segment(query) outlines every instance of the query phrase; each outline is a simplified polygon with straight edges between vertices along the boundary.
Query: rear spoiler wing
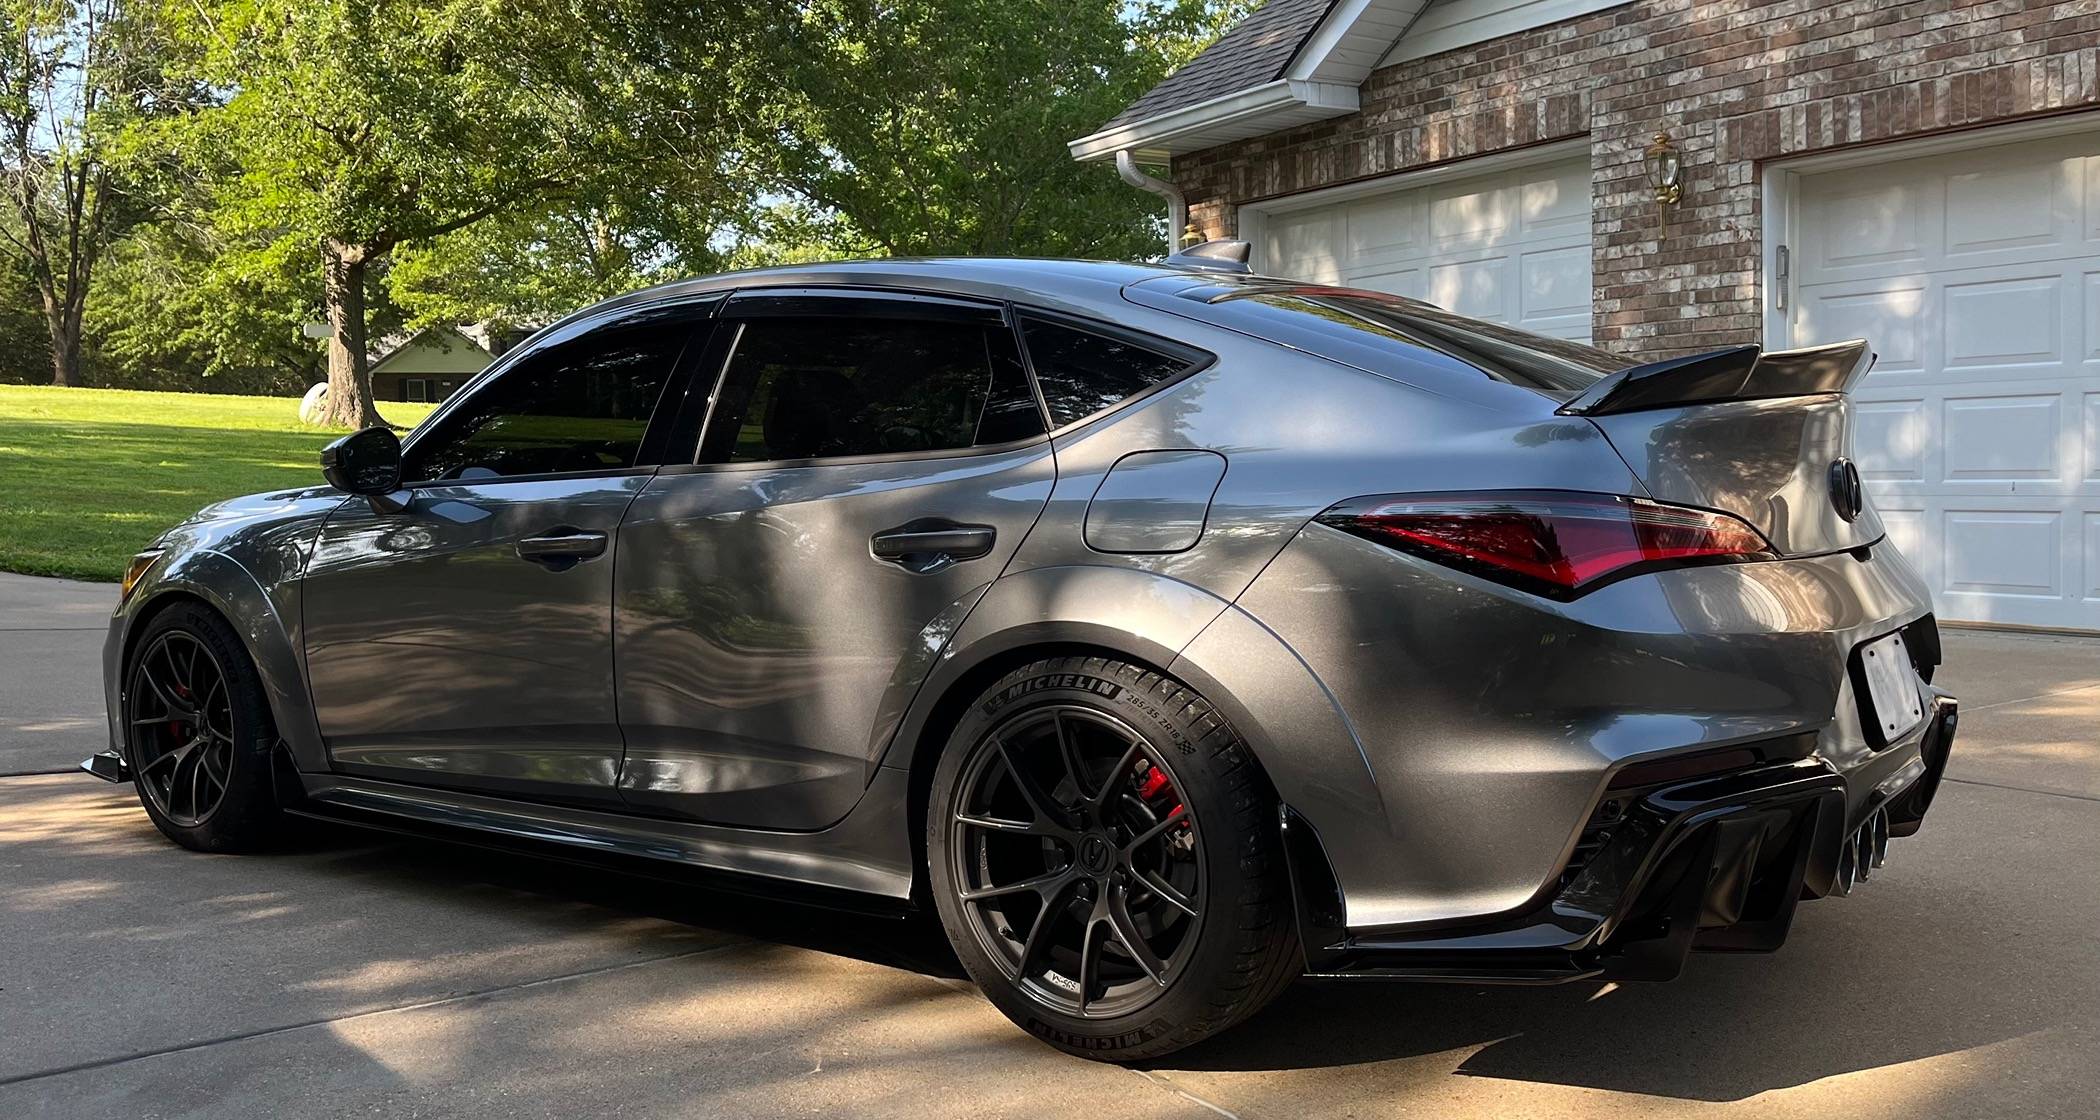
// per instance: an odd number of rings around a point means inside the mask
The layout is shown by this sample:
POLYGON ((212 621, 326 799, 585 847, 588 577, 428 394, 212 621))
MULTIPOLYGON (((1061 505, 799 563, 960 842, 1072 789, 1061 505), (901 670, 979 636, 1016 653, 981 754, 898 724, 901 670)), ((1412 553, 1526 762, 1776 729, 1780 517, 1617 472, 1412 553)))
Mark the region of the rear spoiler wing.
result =
POLYGON ((1864 339, 1784 351, 1763 352, 1758 345, 1746 345, 1630 367, 1605 377, 1558 409, 1559 414, 1594 416, 1696 404, 1843 393, 1864 376, 1875 360, 1864 339))

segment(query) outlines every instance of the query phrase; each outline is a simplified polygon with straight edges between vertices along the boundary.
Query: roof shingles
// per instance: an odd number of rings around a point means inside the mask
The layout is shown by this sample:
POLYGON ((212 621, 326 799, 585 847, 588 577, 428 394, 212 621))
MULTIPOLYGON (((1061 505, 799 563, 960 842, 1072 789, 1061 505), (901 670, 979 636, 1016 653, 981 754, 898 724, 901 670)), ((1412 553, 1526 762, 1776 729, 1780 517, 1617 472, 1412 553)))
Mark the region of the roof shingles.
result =
POLYGON ((1177 70, 1101 127, 1103 131, 1183 108, 1278 79, 1302 45, 1319 24, 1335 0, 1270 0, 1196 57, 1177 70))

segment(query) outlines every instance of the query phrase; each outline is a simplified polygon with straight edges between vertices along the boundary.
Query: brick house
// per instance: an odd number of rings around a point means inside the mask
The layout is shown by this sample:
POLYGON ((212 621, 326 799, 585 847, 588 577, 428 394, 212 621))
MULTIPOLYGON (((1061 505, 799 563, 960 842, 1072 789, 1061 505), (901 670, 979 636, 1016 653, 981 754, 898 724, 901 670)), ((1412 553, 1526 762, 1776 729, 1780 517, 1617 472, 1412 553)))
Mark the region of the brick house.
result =
POLYGON ((1755 341, 1772 348, 1866 336, 1880 359, 1858 395, 1857 458, 1892 535, 1933 585, 1943 619, 2100 630, 2100 10, 2092 3, 1934 0, 1273 0, 1072 150, 1075 158, 1166 164, 1200 233, 1250 239, 1257 271, 1386 290, 1648 359, 1755 341), (1660 206, 1643 155, 1657 131, 1667 134, 1681 161, 1681 202, 1660 206))

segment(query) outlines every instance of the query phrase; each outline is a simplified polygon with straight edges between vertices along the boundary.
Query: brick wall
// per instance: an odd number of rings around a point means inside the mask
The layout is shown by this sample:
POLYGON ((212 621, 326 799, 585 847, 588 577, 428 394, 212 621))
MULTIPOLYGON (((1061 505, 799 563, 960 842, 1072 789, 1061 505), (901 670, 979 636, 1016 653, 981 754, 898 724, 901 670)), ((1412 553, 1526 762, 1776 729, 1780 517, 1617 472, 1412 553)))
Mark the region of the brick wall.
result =
POLYGON ((1236 204, 1587 134, 1592 148, 1594 336, 1600 345, 1662 356, 1761 339, 1759 161, 2100 105, 2100 1, 2038 3, 2033 0, 1641 0, 1625 6, 1376 71, 1364 82, 1358 114, 1184 156, 1173 163, 1195 219, 1213 237, 1236 229, 1236 204), (1659 227, 1642 163, 1641 151, 1657 129, 1668 130, 1684 155, 1685 202, 1659 227))

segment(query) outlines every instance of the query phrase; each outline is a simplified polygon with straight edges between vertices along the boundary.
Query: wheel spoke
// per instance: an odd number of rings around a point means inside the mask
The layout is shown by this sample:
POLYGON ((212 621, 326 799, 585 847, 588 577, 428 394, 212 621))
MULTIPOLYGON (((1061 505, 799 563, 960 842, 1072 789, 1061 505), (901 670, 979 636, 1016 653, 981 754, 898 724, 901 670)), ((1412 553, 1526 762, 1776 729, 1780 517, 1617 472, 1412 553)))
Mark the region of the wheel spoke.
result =
POLYGON ((199 746, 203 766, 208 776, 222 793, 227 784, 230 768, 230 758, 221 760, 219 751, 213 749, 214 744, 207 742, 199 746))
POLYGON ((138 776, 142 778, 152 773, 165 764, 172 762, 178 763, 190 748, 188 744, 181 746, 160 755, 140 768, 138 776))
POLYGON ((1110 892, 1107 909, 1108 920, 1117 938, 1125 947, 1139 966, 1155 983, 1164 985, 1166 981, 1166 967, 1144 940, 1128 910, 1126 893, 1119 889, 1110 892))
POLYGON ((202 651, 201 644, 192 640, 183 683, 193 697, 198 699, 200 711, 202 707, 202 697, 197 685, 197 675, 198 661, 202 651))
POLYGON ((961 890, 957 896, 965 901, 973 901, 1028 892, 1033 892, 1048 897, 1075 873, 1068 867, 1008 884, 961 890))
POLYGON ((1083 928, 1079 970, 1076 978, 1079 990, 1078 1001, 1080 1013, 1085 1014, 1096 986, 1099 970, 1099 959, 1102 927, 1107 923, 1097 917, 1090 917, 1083 928))
POLYGON ((204 814, 201 786, 204 767, 202 750, 193 750, 194 759, 190 765, 189 797, 190 801, 190 817, 201 818, 204 814))
POLYGON ((1036 781, 1020 764, 1008 742, 1002 737, 997 744, 1008 773, 1038 820, 1061 833, 1070 831, 1068 813, 1047 793, 1041 789, 1036 781))
POLYGON ((1025 979, 1040 971, 1045 963, 1050 947, 1048 932, 1056 916, 1062 911, 1065 892, 1070 885, 1044 896, 1042 906, 1031 923, 1029 930, 1023 941, 1018 967, 1018 975, 1025 979))
POLYGON ((1070 733, 1061 712, 1052 711, 1051 720, 1061 762, 1071 779, 1075 795, 1083 802, 1089 801, 1089 784, 1083 763, 1077 752, 1076 742, 1070 733))
POLYGON ((1089 796, 1089 803, 1097 805, 1105 801, 1115 792, 1117 784, 1124 774, 1128 772, 1143 752, 1142 743, 1132 742, 1110 771, 1101 785, 1089 796))
POLYGON ((1166 903, 1191 917, 1197 917, 1197 912, 1193 900, 1184 895, 1155 872, 1146 871, 1137 873, 1138 877, 1147 889, 1166 903))
POLYGON ((162 705, 165 714, 169 716, 188 714, 190 709, 179 703, 156 676, 150 658, 141 661, 138 675, 152 691, 155 697, 162 705))
POLYGON ((1046 836, 1059 835, 1058 830, 1051 829, 1033 821, 1018 821, 973 814, 957 813, 954 818, 957 822, 992 831, 1026 835, 1046 836))
POLYGON ((1186 805, 1177 805, 1165 817, 1135 837, 1123 847, 1126 855, 1156 837, 1186 818, 1186 805))

